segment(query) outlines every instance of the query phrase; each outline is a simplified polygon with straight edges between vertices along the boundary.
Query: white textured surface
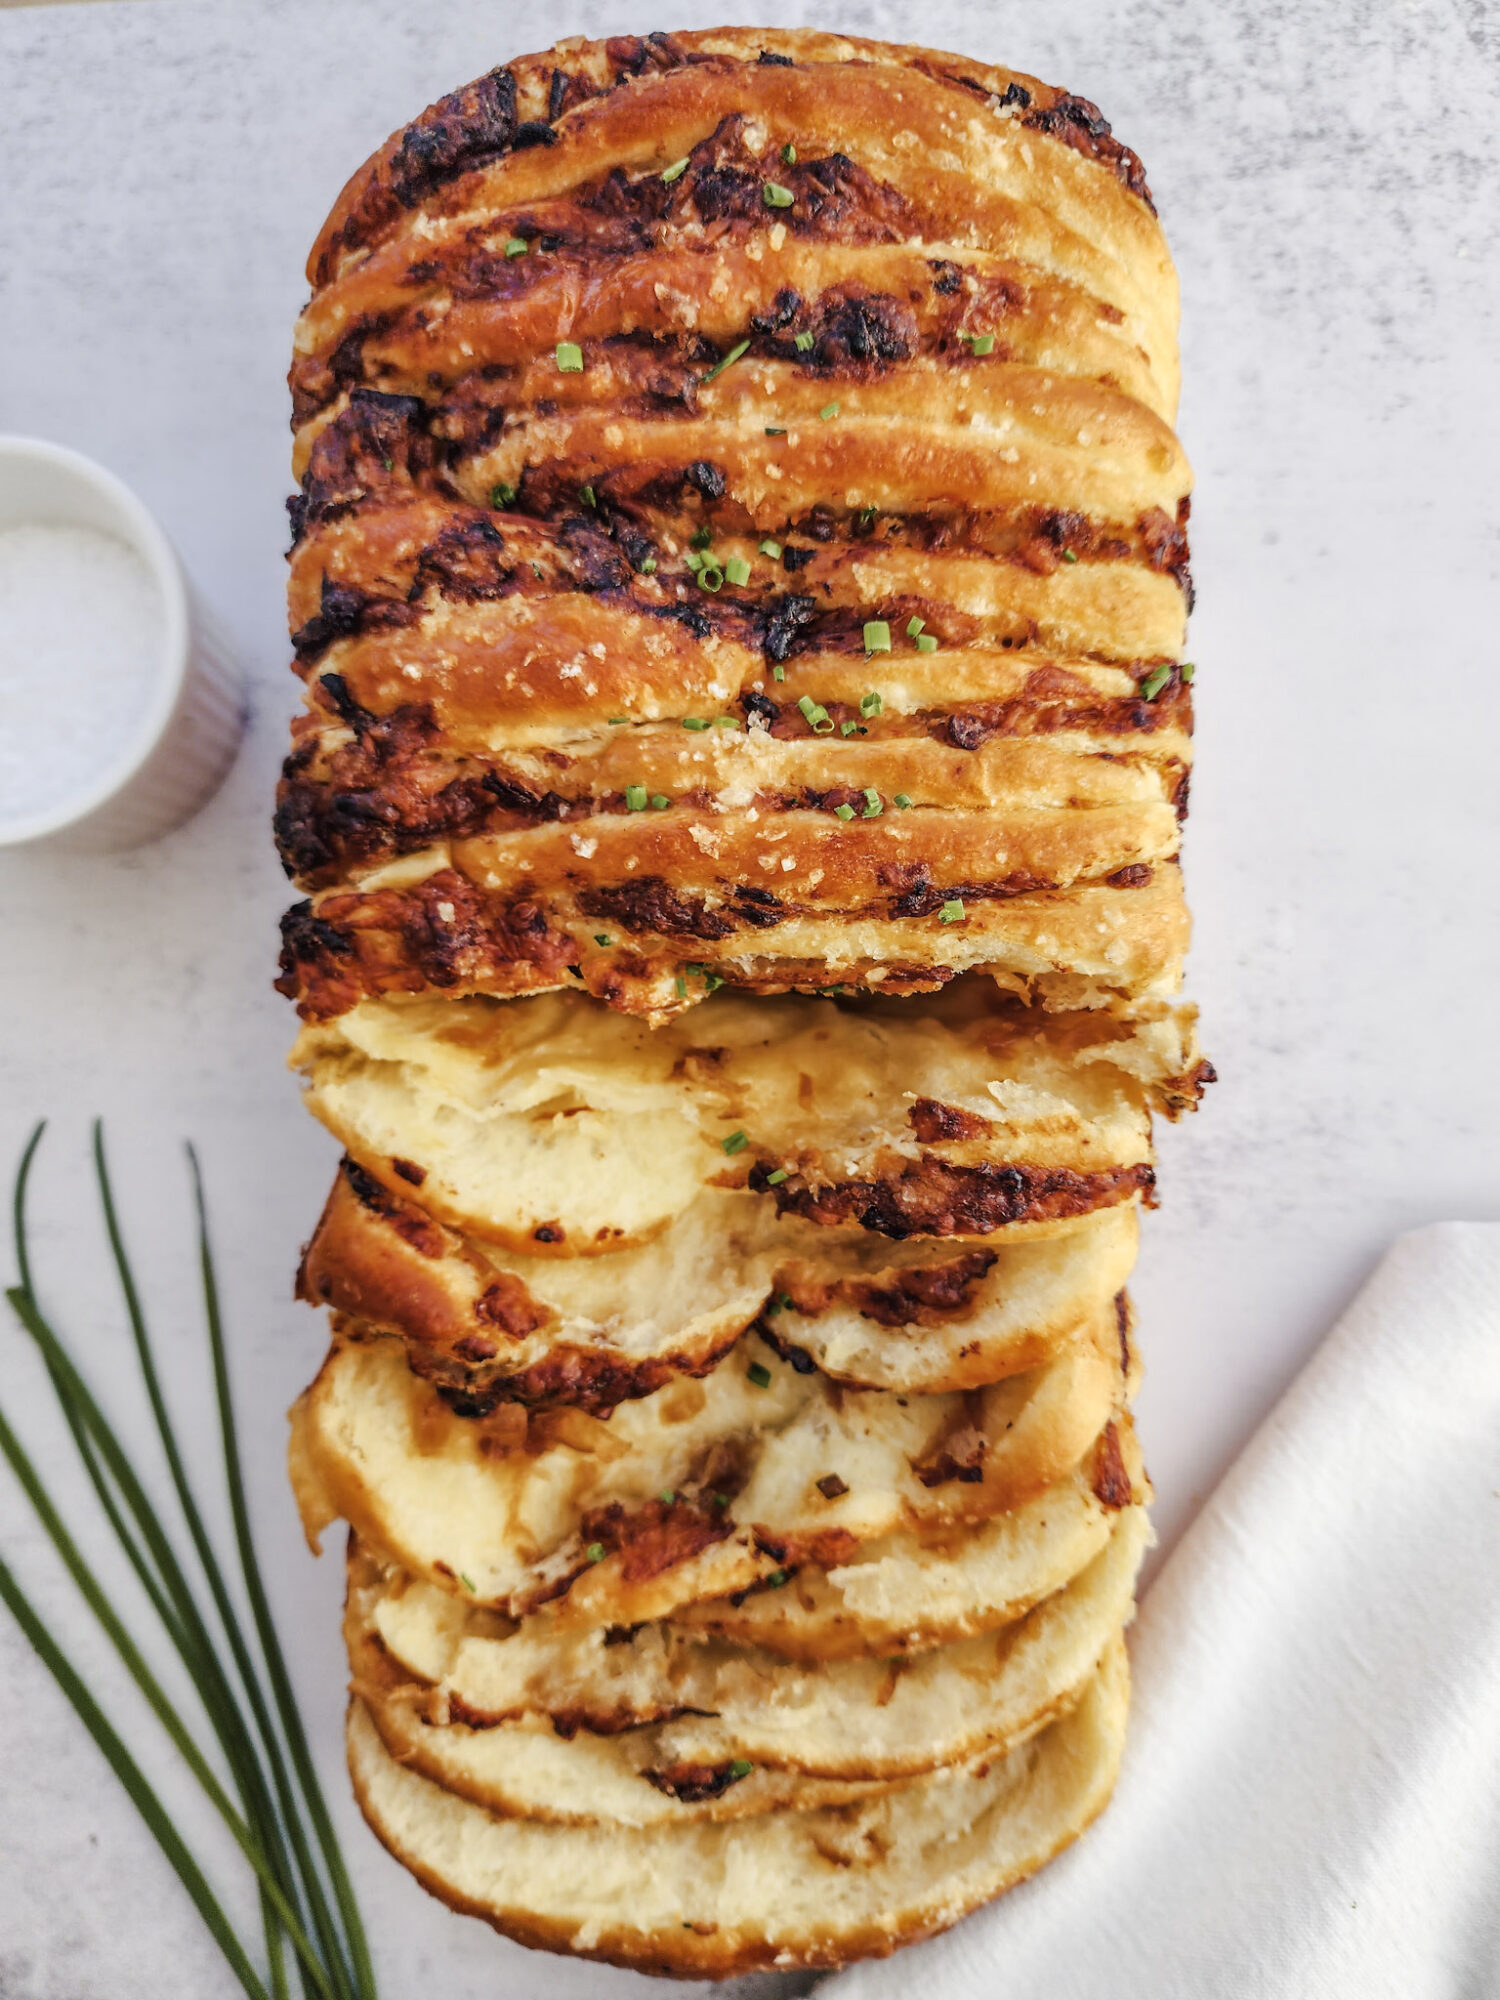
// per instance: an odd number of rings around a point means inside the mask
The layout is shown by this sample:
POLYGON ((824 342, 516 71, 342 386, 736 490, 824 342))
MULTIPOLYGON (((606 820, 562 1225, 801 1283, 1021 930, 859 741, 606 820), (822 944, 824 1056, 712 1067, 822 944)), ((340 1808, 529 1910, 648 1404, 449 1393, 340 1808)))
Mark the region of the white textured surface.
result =
MULTIPOLYGON (((306 247, 342 179, 391 128, 443 89, 551 36, 730 19, 836 24, 991 54, 1096 98, 1145 160, 1185 281, 1183 434, 1196 463, 1200 758, 1187 868, 1199 925, 1191 980, 1223 1078, 1196 1121, 1165 1135, 1163 1193, 1136 1288, 1151 1375, 1140 1406, 1166 1539, 1177 1532, 1395 1231, 1439 1216, 1496 1214, 1500 1086, 1493 1037, 1497 541, 1492 472, 1500 163, 1495 14, 1479 0, 1370 5, 1191 0, 725 6, 556 3, 533 28, 505 0, 155 3, 0 13, 0 425, 80 445, 124 475, 158 513, 251 678, 253 723, 235 772, 201 818, 158 845, 114 861, 38 855, 0 857, 0 1162, 42 1111, 55 1120, 38 1186, 38 1258, 49 1295, 100 1377, 126 1379, 84 1179, 87 1116, 105 1113, 182 1409, 204 1426, 179 1139, 199 1140, 214 1201, 261 1539, 324 1765, 338 1793, 336 1571, 303 1555, 280 1471, 281 1412, 319 1353, 315 1321, 288 1299, 290 1275, 333 1161, 279 1065, 292 1022, 268 985, 283 887, 265 824, 292 691, 281 621, 287 341, 306 247)), ((9 2000, 213 2000, 232 1986, 93 1755, 9 1629, 0 1632, 0 1997, 9 2000)), ((440 1913, 344 1815, 391 1998, 630 1995, 644 1981, 525 1956, 440 1913)), ((80 1629, 8 1486, 0 1486, 0 1543, 68 1633, 80 1629)), ((0 1326, 0 1399, 39 1433, 45 1400, 10 1328, 0 1326)))

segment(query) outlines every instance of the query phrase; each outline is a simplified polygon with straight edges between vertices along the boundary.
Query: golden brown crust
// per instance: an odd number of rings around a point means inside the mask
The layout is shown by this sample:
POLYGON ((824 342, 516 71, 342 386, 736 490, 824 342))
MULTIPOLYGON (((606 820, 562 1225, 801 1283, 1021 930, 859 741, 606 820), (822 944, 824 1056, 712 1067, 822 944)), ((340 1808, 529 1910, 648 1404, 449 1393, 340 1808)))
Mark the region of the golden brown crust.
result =
POLYGON ((854 983, 917 991, 979 966, 1043 1004, 1133 1006, 1175 991, 1187 936, 1175 863, 1189 760, 1190 703, 1173 666, 1184 632, 1188 469, 1169 424, 1175 397, 1175 281, 1137 167, 1089 105, 1015 75, 935 53, 809 32, 715 32, 559 49, 491 73, 408 126, 349 184, 316 249, 293 373, 300 475, 291 624, 310 692, 284 779, 277 825, 286 866, 314 896, 288 916, 281 986, 315 1020, 383 992, 580 990, 655 1018, 702 996, 704 978, 770 991, 854 983))
MULTIPOLYGON (((1089 199, 1117 228, 1149 241, 1148 218, 1110 188, 1110 179, 1151 212, 1149 191, 1138 158, 1114 139, 1096 107, 1020 73, 939 51, 803 30, 716 30, 567 44, 505 65, 444 98, 395 135, 348 181, 309 255, 307 275, 314 287, 326 285, 353 256, 387 237, 403 216, 423 205, 458 214, 488 191, 485 174, 499 162, 531 170, 522 181, 523 199, 546 194, 555 146, 613 157, 633 130, 656 157, 679 157, 668 149, 686 126, 712 127, 723 113, 752 109, 771 117, 783 106, 802 128, 849 131, 850 101, 829 91, 848 90, 866 112, 916 100, 896 125, 928 112, 926 167, 933 167, 934 109, 944 140, 962 140, 956 114, 977 99, 994 115, 1017 123, 1063 183, 1061 198, 1089 199), (1049 141, 1058 142, 1103 173, 1071 165, 1049 141)), ((579 175, 571 159, 559 177, 565 187, 579 175)))

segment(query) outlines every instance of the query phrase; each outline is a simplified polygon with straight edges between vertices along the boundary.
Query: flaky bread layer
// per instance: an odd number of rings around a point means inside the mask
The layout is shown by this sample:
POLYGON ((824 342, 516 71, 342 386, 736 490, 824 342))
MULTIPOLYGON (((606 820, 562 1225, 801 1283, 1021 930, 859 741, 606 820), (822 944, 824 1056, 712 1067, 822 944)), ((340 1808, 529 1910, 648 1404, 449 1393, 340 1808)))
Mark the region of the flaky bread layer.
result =
POLYGON ((1128 1705, 1128 1667, 1123 1642, 1115 1638, 1073 1711, 1007 1755, 918 1780, 859 1806, 666 1827, 575 1827, 499 1817, 406 1769, 391 1756, 362 1703, 351 1705, 348 1755, 357 1798, 376 1835, 439 1899, 525 1943, 658 1973, 720 1977, 756 1969, 823 1966, 882 1954, 943 1928, 1036 1870, 1084 1830, 1108 1800, 1119 1767, 1128 1705))
POLYGON ((436 1221, 509 1251, 563 1258, 607 1253, 657 1237, 707 1188, 747 1189, 772 1210, 829 1225, 852 1222, 889 1237, 984 1235, 1017 1223, 1055 1222, 1130 1200, 1152 1187, 1150 1112, 1193 1102, 1206 1075, 1187 1008, 1127 1024, 1089 1013, 1059 1018, 1015 1007, 982 978, 922 1001, 753 1000, 723 992, 657 1030, 576 996, 540 996, 521 1005, 482 999, 367 1003, 337 1021, 304 1029, 291 1058, 308 1078, 307 1103, 371 1177, 436 1221))
POLYGON ((536 1637, 527 1619, 512 1633, 445 1593, 379 1569, 358 1551, 351 1556, 346 1638, 355 1680, 391 1750, 439 1782, 501 1813, 555 1820, 660 1823, 680 1816, 737 1817, 800 1802, 784 1788, 784 1775, 871 1783, 903 1778, 1010 1748, 1072 1704, 1109 1640, 1132 1617, 1135 1576, 1151 1534, 1142 1509, 1120 1513, 1105 1549, 1065 1586, 1014 1624, 901 1661, 858 1660, 807 1668, 662 1624, 622 1636, 551 1629, 536 1637))
POLYGON ((742 1590, 808 1560, 826 1565, 847 1559, 861 1544, 912 1526, 953 1531, 1021 1506, 1077 1465, 1128 1390, 1114 1310, 1040 1368, 963 1396, 907 1398, 876 1390, 856 1391, 782 1363, 763 1341, 731 1356, 702 1381, 682 1380, 650 1397, 619 1405, 607 1424, 576 1410, 527 1414, 510 1404, 485 1421, 456 1416, 438 1392, 412 1374, 398 1341, 342 1337, 293 1413, 292 1470, 310 1539, 340 1515, 375 1549, 421 1577, 461 1585, 477 1603, 515 1616, 554 1600, 582 1623, 626 1624, 664 1615, 680 1604, 742 1590))
POLYGON ((916 1237, 898 1245, 851 1224, 822 1227, 795 1215, 777 1216, 749 1191, 708 1189, 649 1242, 607 1256, 567 1259, 512 1254, 434 1221, 415 1199, 402 1199, 346 1157, 300 1268, 298 1295, 404 1339, 412 1369, 451 1392, 474 1414, 510 1399, 535 1407, 568 1403, 602 1416, 620 1401, 652 1393, 678 1375, 706 1375, 755 1319, 788 1357, 855 1386, 928 1394, 968 1390, 1038 1365, 1122 1289, 1133 1266, 1138 1229, 1134 1205, 1117 1205, 1052 1225, 1017 1225, 994 1236, 959 1240, 916 1237))

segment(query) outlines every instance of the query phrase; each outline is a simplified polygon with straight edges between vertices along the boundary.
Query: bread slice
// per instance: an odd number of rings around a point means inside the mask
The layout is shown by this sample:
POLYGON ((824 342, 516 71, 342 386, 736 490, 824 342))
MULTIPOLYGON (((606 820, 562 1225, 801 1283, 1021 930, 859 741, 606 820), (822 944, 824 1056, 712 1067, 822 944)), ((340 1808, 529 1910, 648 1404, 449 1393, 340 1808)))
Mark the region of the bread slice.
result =
POLYGON ((823 1226, 773 1211, 749 1190, 706 1189, 649 1242, 597 1257, 561 1258, 510 1253, 432 1220, 415 1199, 403 1199, 346 1157, 300 1267, 298 1295, 404 1339, 413 1370, 461 1396, 464 1409, 480 1412, 505 1399, 536 1406, 564 1402, 602 1415, 620 1401, 649 1394, 680 1374, 707 1374, 756 1317, 788 1354, 797 1349, 838 1380, 910 1393, 961 1392, 1039 1364, 1124 1286, 1135 1257, 1136 1206, 1122 1203, 1064 1222, 1025 1226, 962 1242, 919 1237, 898 1244, 850 1224, 823 1226))
POLYGON ((810 1665, 869 1656, 898 1657, 988 1631, 1016 1619, 1079 1573, 1104 1548, 1121 1508, 1145 1505, 1152 1497, 1133 1426, 1124 1414, 1110 1420, 1078 1465, 1039 1495, 1005 1514, 954 1532, 903 1530, 863 1543, 843 1562, 827 1566, 804 1564, 778 1589, 757 1588, 679 1607, 673 1622, 810 1665))
POLYGON ((943 1928, 1033 1872, 1085 1829, 1109 1798, 1120 1762, 1128 1701, 1128 1670, 1123 1642, 1115 1638, 1072 1712, 1009 1753, 920 1779, 855 1806, 765 1813, 749 1818, 624 1829, 606 1822, 580 1827, 498 1816, 403 1766, 386 1748, 366 1706, 356 1699, 350 1710, 349 1759, 355 1790, 370 1825, 388 1848, 440 1899, 527 1944, 566 1951, 649 1972, 716 1977, 763 1968, 816 1967, 879 1954, 943 1928))
POLYGON ((701 1382, 686 1380, 618 1408, 607 1424, 575 1410, 526 1415, 510 1405, 485 1422, 460 1417, 409 1369, 398 1341, 340 1339, 294 1414, 293 1473, 310 1535, 339 1514, 373 1547, 418 1575, 461 1582, 477 1602, 516 1615, 565 1595, 569 1613, 586 1622, 625 1623, 662 1615, 680 1603, 743 1589, 805 1561, 840 1562, 864 1542, 913 1524, 942 1529, 985 1519, 1023 1504, 1077 1464, 1127 1390, 1118 1331, 1112 1309, 1043 1367, 965 1396, 908 1398, 877 1391, 850 1391, 815 1372, 801 1373, 753 1338, 701 1382))
POLYGON ((659 1236, 707 1188, 747 1189, 770 1210, 832 1225, 851 1221, 888 1236, 987 1234, 1011 1224, 1061 1220, 1130 1200, 1151 1187, 1150 1110, 1171 1109, 1196 1092, 1201 1067, 1185 1012, 1127 1025, 1099 1015, 1050 1017, 1014 1007, 981 979, 929 1000, 829 1003, 720 994, 659 1030, 578 996, 369 1003, 302 1035, 293 1058, 308 1075, 307 1103, 373 1179, 441 1223, 514 1253, 568 1257, 606 1254, 659 1236))
POLYGON ((1017 1622, 981 1636, 895 1660, 865 1659, 803 1669, 763 1652, 731 1647, 666 1623, 627 1632, 528 1631, 535 1618, 503 1637, 473 1611, 455 1632, 451 1596, 380 1571, 357 1551, 351 1557, 346 1637, 354 1680, 392 1752, 436 1781, 498 1812, 550 1819, 620 1819, 632 1824, 656 1823, 686 1810, 727 1818, 769 1809, 763 1788, 748 1781, 778 1773, 855 1781, 897 1780, 1010 1747, 1071 1705, 1108 1641, 1132 1617, 1135 1576, 1151 1534, 1142 1509, 1119 1514, 1107 1546, 1079 1575, 1017 1622))

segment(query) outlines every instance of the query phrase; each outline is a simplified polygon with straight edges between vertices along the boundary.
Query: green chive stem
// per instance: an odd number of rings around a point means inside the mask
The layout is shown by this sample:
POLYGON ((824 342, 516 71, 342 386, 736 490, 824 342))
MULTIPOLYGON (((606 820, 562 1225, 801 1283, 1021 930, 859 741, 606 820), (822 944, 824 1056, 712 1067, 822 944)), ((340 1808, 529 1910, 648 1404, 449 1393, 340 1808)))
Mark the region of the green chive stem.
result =
POLYGON ((250 1525, 237 1438, 217 1282, 208 1230, 204 1189, 197 1153, 190 1143, 186 1149, 193 1181, 201 1277, 220 1424, 225 1475, 241 1573, 278 1714, 300 1790, 309 1813, 343 1924, 358 1993, 373 1997, 375 1991, 373 1970, 361 1918, 313 1763, 263 1583, 250 1525))
POLYGON ((0 1560, 0 1597, 104 1756, 187 1891, 244 1991, 254 2000, 270 2000, 269 1992, 252 1967, 222 1908, 151 1786, 73 1667, 49 1635, 6 1564, 0 1560))
POLYGON ((748 351, 751 343, 748 337, 736 344, 700 378, 700 384, 705 384, 714 380, 748 351))
POLYGON ((313 1923, 329 1959, 341 1963, 342 1947, 306 1839, 282 1748, 234 1607, 189 1482, 155 1364, 154 1353, 118 1221, 105 1156, 101 1121, 94 1121, 95 1168, 107 1232, 146 1391, 174 1489, 260 1738, 286 1833, 301 1874, 313 1923))
MULTIPOLYGON (((257 1672, 188 1483, 156 1370, 145 1319, 118 1223, 98 1124, 93 1147, 106 1226, 162 1448, 262 1744, 258 1754, 228 1677, 168 1536, 110 1425, 35 1301, 24 1214, 27 1184, 42 1129, 39 1124, 23 1155, 12 1201, 20 1284, 6 1296, 39 1350, 87 1473, 123 1551, 185 1666, 241 1792, 245 1816, 237 1815, 180 1716, 167 1700, 77 1548, 1 1414, 0 1445, 77 1586, 167 1733, 246 1855, 258 1881, 273 1997, 287 1993, 282 1939, 290 1940, 305 1992, 322 2000, 374 2000, 374 1979, 355 1904, 315 1778, 250 1540, 218 1302, 197 1163, 192 1157, 207 1312, 230 1500, 247 1593, 302 1800, 291 1789, 257 1672), (312 1821, 345 1930, 340 1938, 303 1830, 303 1811, 312 1821), (323 1956, 322 1964, 300 1916, 304 1897, 323 1956)), ((171 1825, 102 1714, 74 1698, 87 1692, 45 1633, 25 1625, 29 1607, 16 1586, 8 1602, 168 1854, 239 1977, 248 1962, 231 1932, 227 1945, 201 1877, 185 1876, 171 1847, 171 1825)), ((250 1992, 267 1992, 252 1970, 250 1992)))

